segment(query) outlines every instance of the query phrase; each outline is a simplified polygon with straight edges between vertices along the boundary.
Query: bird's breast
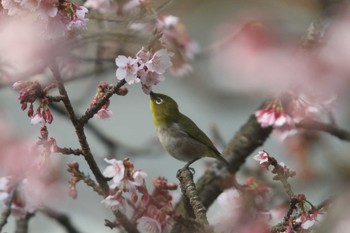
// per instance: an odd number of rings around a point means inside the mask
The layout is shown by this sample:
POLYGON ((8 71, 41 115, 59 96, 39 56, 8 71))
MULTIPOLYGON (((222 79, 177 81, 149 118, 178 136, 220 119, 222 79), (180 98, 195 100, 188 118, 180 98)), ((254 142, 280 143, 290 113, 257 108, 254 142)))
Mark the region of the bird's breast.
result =
POLYGON ((167 152, 174 157, 179 160, 185 161, 187 162, 199 157, 204 157, 208 150, 207 146, 189 136, 188 133, 177 124, 173 123, 171 124, 158 126, 157 131, 158 137, 160 142, 167 152))

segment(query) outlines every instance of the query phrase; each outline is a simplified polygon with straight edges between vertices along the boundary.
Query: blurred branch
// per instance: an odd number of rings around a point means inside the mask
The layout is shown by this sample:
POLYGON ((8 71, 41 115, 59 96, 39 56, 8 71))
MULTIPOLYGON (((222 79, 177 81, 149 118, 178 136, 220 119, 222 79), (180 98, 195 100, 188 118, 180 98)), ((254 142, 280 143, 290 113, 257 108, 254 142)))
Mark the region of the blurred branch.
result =
POLYGON ((300 128, 310 130, 314 130, 326 132, 342 140, 346 141, 350 141, 350 132, 343 129, 338 128, 337 126, 332 124, 324 123, 314 120, 304 120, 296 125, 297 128, 300 128))
POLYGON ((27 213, 25 217, 21 218, 16 220, 16 228, 15 233, 28 233, 28 225, 30 218, 34 216, 33 214, 27 213))
POLYGON ((66 215, 58 212, 52 209, 44 208, 46 209, 41 210, 41 212, 45 214, 47 216, 55 220, 65 228, 67 233, 81 233, 76 228, 71 222, 69 217, 66 215))

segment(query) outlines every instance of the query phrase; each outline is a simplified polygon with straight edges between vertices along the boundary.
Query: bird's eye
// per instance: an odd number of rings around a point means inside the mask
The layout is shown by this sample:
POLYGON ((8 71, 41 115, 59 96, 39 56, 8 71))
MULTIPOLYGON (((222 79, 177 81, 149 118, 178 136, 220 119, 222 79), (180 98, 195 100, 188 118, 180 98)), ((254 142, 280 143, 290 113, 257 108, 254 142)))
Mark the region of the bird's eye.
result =
POLYGON ((163 103, 163 99, 159 98, 156 98, 155 101, 156 105, 157 103, 158 105, 163 103))

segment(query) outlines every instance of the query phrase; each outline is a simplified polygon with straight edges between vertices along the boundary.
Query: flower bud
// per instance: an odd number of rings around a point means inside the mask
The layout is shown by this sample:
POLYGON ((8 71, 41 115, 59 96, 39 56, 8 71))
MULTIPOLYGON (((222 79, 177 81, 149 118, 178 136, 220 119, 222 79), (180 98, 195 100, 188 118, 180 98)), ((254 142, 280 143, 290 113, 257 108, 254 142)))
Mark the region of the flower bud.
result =
POLYGON ((116 90, 116 94, 122 96, 124 96, 128 94, 128 89, 125 87, 124 86, 120 87, 120 88, 116 90))

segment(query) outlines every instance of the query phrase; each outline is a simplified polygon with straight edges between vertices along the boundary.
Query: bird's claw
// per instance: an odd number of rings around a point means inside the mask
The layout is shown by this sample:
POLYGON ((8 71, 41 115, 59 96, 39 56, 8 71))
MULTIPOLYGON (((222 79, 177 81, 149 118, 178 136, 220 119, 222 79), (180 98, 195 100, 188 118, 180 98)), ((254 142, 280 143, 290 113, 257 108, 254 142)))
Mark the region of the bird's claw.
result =
POLYGON ((195 169, 191 167, 190 167, 187 165, 185 165, 185 166, 177 171, 177 177, 180 176, 181 173, 185 170, 189 170, 193 176, 195 173, 195 169))

